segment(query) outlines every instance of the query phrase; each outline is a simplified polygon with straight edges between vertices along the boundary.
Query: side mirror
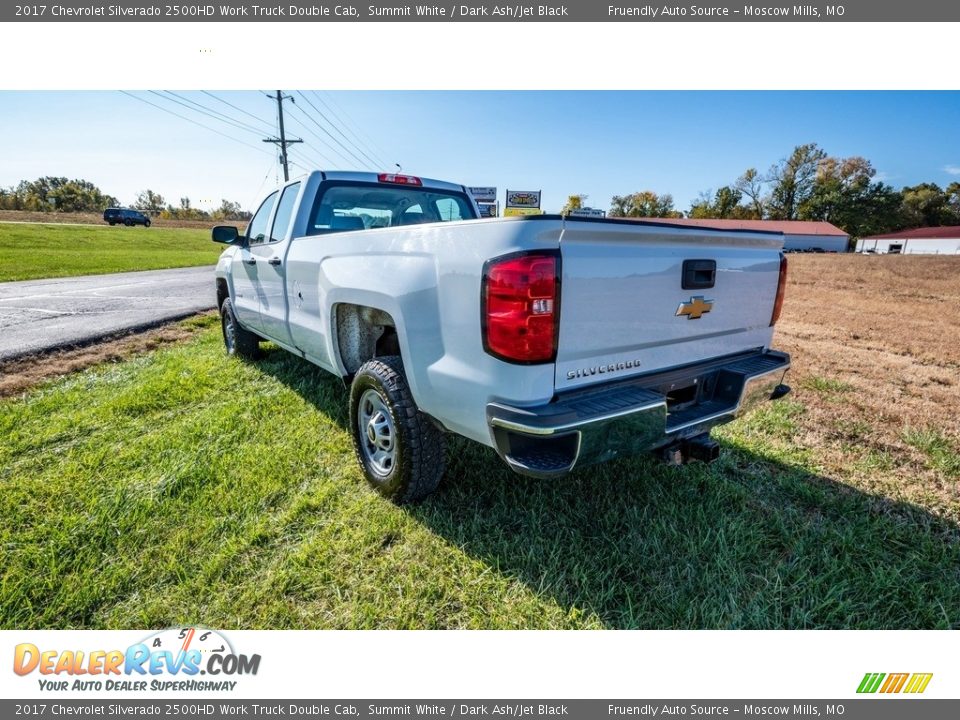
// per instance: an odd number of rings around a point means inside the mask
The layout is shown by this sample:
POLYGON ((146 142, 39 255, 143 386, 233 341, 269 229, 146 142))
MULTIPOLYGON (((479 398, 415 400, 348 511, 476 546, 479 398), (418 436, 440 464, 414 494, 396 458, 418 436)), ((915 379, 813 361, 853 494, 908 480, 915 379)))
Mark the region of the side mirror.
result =
POLYGON ((238 229, 233 226, 215 226, 212 231, 212 240, 217 243, 225 244, 229 245, 234 244, 238 244, 240 237, 238 229))

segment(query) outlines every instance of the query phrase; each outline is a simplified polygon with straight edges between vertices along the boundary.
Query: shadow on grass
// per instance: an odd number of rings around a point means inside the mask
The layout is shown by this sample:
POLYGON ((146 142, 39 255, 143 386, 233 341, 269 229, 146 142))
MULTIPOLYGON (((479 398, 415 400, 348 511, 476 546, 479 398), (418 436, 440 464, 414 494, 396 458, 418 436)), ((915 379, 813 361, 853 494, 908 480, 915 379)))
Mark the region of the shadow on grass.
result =
MULTIPOLYGON (((672 469, 644 456, 580 470, 553 482, 532 480, 510 473, 491 449, 448 435, 448 468, 441 490, 422 504, 405 509, 420 523, 502 575, 514 578, 573 615, 591 617, 612 628, 960 628, 960 532, 955 525, 916 506, 867 493, 760 452, 726 442, 721 461, 672 469)), ((260 367, 345 427, 347 423, 347 393, 338 379, 278 350, 269 354, 260 367)))

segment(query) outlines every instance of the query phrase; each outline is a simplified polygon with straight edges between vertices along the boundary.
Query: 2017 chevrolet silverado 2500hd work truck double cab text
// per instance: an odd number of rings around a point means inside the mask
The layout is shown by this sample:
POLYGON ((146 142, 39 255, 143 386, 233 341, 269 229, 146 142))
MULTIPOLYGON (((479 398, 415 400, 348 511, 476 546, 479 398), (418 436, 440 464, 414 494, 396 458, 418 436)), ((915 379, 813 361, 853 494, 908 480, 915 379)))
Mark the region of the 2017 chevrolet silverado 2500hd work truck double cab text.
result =
POLYGON ((214 228, 214 240, 227 244, 215 270, 224 341, 230 353, 254 358, 262 341, 269 341, 349 381, 350 426, 359 462, 373 487, 398 502, 415 501, 434 491, 444 472, 443 433, 456 433, 489 446, 516 472, 537 477, 556 477, 585 465, 643 451, 659 451, 672 462, 715 458, 719 447, 708 436, 712 427, 732 419, 757 400, 777 398, 790 390, 782 384, 790 356, 769 348, 785 291, 786 268, 781 234, 679 227, 639 221, 548 216, 480 220, 476 205, 463 186, 404 175, 316 171, 283 186, 265 199, 242 236, 232 227, 214 228))

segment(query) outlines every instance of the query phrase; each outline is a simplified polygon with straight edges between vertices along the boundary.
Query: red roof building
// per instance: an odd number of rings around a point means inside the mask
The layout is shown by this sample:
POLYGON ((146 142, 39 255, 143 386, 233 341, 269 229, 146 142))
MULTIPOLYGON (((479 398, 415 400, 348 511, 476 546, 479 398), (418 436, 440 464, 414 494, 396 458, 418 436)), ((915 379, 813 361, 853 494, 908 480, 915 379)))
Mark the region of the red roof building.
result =
POLYGON ((960 226, 940 226, 934 227, 912 229, 866 237, 857 242, 857 251, 874 254, 960 254, 960 226))

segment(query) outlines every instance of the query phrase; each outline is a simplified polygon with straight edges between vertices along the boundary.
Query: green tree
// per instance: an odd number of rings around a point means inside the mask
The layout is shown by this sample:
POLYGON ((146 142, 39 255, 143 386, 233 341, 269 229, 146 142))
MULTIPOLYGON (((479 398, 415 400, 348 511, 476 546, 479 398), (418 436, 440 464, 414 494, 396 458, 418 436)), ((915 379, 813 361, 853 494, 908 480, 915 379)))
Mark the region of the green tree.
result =
POLYGON ((862 157, 855 156, 847 158, 826 157, 820 161, 812 190, 799 207, 797 213, 798 219, 827 221, 843 229, 854 238, 894 229, 899 222, 899 212, 895 210, 894 195, 891 188, 871 181, 876 172, 869 161, 862 157))
POLYGON ((875 181, 861 198, 856 209, 851 211, 851 216, 838 221, 839 225, 854 238, 890 232, 901 229, 904 225, 902 213, 902 195, 890 186, 875 181))
POLYGON ((692 203, 688 216, 692 218, 709 219, 758 219, 753 206, 740 204, 744 195, 741 190, 731 186, 723 186, 712 195, 703 192, 698 200, 692 203))
POLYGON ((611 207, 608 214, 612 217, 642 217, 661 218, 682 217, 682 213, 675 210, 672 195, 668 194, 659 195, 652 191, 641 191, 629 195, 621 196, 614 196, 611 200, 611 207))
POLYGON ((950 215, 950 225, 960 225, 960 182, 955 181, 950 184, 945 191, 948 199, 948 207, 950 215))
POLYGON ((163 196, 148 189, 139 193, 133 207, 136 209, 149 214, 158 215, 165 207, 165 201, 163 196))
POLYGON ((249 219, 250 213, 243 211, 239 203, 222 199, 221 204, 218 208, 211 213, 212 218, 216 220, 242 220, 249 219))
POLYGON ((749 168, 734 182, 733 189, 740 193, 742 197, 747 198, 751 216, 755 219, 760 219, 764 218, 766 211, 765 184, 763 179, 755 168, 749 168))
POLYGON ((906 226, 911 228, 937 226, 949 224, 954 216, 951 210, 949 196, 936 183, 922 183, 915 186, 905 187, 901 190, 903 219, 906 226))
POLYGON ((84 212, 99 211, 117 202, 115 198, 102 192, 98 187, 89 181, 63 177, 45 176, 32 181, 22 181, 15 187, 3 192, 2 208, 9 209, 39 211, 84 212))
POLYGON ((770 219, 790 220, 798 219, 800 209, 812 195, 820 165, 827 157, 826 153, 813 142, 795 147, 789 156, 771 167, 765 179, 771 186, 767 214, 770 219))

